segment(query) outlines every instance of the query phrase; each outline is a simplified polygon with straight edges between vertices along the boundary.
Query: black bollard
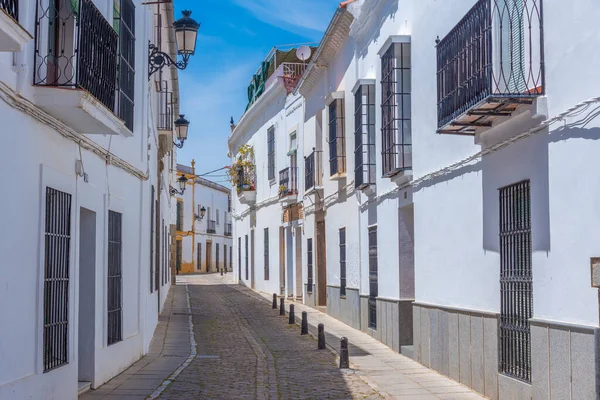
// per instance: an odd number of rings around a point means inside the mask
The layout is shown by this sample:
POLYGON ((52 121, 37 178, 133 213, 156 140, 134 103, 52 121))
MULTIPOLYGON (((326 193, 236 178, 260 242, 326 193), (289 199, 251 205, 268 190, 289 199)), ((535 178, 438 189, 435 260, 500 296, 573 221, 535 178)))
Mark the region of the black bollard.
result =
POLYGON ((284 298, 282 298, 284 297, 280 298, 280 316, 284 316, 285 315, 284 298))
POLYGON ((307 312, 303 310, 302 314, 301 333, 301 335, 307 335, 308 333, 308 329, 307 312))
POLYGON ((277 309, 277 297, 276 293, 273 293, 272 309, 277 309))
POLYGON ((290 304, 289 309, 289 324, 294 324, 295 322, 294 305, 292 304, 290 304))
POLYGON ((221 276, 223 276, 223 269, 221 269, 221 276))
POLYGON ((321 322, 318 326, 318 348, 319 350, 324 349, 326 349, 326 345, 324 329, 324 326, 321 322))
POLYGON ((342 369, 348 369, 349 367, 349 361, 348 344, 348 340, 345 336, 341 338, 340 353, 340 364, 339 368, 342 369))

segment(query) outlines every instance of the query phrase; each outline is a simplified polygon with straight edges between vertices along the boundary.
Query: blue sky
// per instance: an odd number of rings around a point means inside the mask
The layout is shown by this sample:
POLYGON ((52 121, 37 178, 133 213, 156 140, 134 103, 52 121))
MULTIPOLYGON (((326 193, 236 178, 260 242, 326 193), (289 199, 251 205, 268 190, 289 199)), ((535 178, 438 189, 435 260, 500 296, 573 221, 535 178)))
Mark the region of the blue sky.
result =
MULTIPOLYGON (((176 19, 180 17, 182 8, 193 10, 192 17, 201 23, 195 56, 191 58, 186 70, 180 72, 181 111, 191 121, 189 135, 184 147, 178 151, 178 162, 189 165, 193 158, 196 162, 196 173, 201 174, 227 165, 231 162, 227 157, 227 139, 230 133, 229 122, 231 115, 237 123, 247 105, 247 87, 253 74, 273 46, 309 42, 318 42, 327 26, 340 0, 175 0, 176 19)), ((224 181, 225 177, 216 175, 213 180, 224 181)))

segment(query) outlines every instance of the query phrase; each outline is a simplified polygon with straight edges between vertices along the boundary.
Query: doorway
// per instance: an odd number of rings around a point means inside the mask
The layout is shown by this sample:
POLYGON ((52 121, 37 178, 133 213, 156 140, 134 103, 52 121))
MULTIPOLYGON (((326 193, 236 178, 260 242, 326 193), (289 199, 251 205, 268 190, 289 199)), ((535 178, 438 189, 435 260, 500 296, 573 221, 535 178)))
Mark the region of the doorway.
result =
POLYGON ((316 230, 317 241, 316 245, 317 249, 316 263, 317 269, 317 306, 326 306, 326 287, 327 283, 326 262, 326 246, 325 225, 325 221, 317 221, 317 232, 316 230))
POLYGON ((292 235, 293 231, 291 227, 286 227, 286 263, 287 285, 286 285, 288 297, 293 297, 294 293, 293 270, 294 260, 295 256, 293 250, 293 239, 292 235))
POLYGON ((285 228, 280 227, 279 232, 279 271, 280 291, 280 295, 285 296, 285 228))
POLYGON ((303 297, 303 290, 302 259, 302 233, 301 228, 295 228, 295 250, 296 255, 295 260, 295 276, 296 280, 295 291, 295 296, 297 300, 301 301, 303 297))
POLYGON ((94 373, 95 355, 95 302, 96 246, 96 213, 81 207, 80 212, 79 265, 79 282, 78 337, 78 382, 93 382, 94 373))
POLYGON ((207 241, 206 244, 206 271, 207 273, 211 272, 212 268, 212 243, 211 241, 207 241))

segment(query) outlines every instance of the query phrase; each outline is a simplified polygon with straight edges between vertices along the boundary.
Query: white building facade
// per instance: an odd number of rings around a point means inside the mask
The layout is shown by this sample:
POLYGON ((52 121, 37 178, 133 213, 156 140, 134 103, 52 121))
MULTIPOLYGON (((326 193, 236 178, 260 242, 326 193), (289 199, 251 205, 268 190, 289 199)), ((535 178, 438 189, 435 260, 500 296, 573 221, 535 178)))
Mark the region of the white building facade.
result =
POLYGON ((195 163, 192 159, 192 167, 177 164, 177 176, 185 176, 188 180, 185 192, 177 197, 176 215, 177 245, 177 270, 178 274, 209 272, 231 271, 233 254, 232 243, 231 202, 231 192, 228 188, 196 175, 195 163))
POLYGON ((3 159, 2 184, 16 194, 5 197, 0 218, 4 226, 0 249, 4 261, 0 281, 0 311, 4 328, 0 335, 0 399, 76 399, 80 387, 97 388, 146 354, 171 284, 169 249, 171 245, 171 205, 176 205, 168 190, 173 178, 169 167, 176 162, 173 147, 173 116, 179 112, 177 71, 166 68, 148 78, 148 42, 155 44, 164 52, 176 56, 173 4, 144 5, 139 0, 15 1, 3 2, 0 11, 0 112, 4 126, 4 148, 11 149, 3 159))
MULTIPOLYGON (((294 101, 303 101, 304 128, 296 139, 305 162, 300 164, 298 198, 303 203, 301 239, 292 241, 302 256, 303 302, 325 308, 333 316, 376 337, 389 346, 493 399, 597 398, 598 283, 595 279, 599 248, 589 228, 597 218, 597 191, 586 182, 596 182, 595 170, 589 167, 597 144, 599 89, 598 53, 593 51, 600 43, 600 36, 592 27, 600 12, 589 0, 578 1, 569 6, 555 0, 430 1, 379 0, 346 2, 339 8, 292 94, 275 96, 266 90, 244 115, 229 140, 233 155, 241 143, 254 145, 256 165, 256 202, 247 207, 235 202, 234 236, 238 241, 242 281, 261 291, 278 292, 275 282, 244 279, 244 254, 249 253, 254 272, 267 263, 287 273, 288 257, 272 251, 264 261, 260 239, 252 239, 252 227, 261 230, 278 215, 277 197, 265 178, 270 118, 284 119, 284 109, 294 101)), ((277 138, 286 138, 286 129, 277 138)))

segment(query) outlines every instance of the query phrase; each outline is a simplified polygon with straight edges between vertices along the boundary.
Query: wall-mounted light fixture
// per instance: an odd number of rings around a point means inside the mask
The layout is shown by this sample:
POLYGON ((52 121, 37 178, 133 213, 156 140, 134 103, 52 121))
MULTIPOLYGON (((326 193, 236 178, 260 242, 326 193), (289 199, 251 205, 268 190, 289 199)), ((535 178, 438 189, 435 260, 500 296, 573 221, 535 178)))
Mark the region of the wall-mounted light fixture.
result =
POLYGON ((181 149, 183 147, 184 143, 187 138, 188 134, 188 130, 190 122, 184 118, 184 114, 180 114, 178 119, 175 122, 175 129, 178 142, 172 142, 175 146, 181 149))
POLYGON ((204 207, 203 206, 200 210, 200 214, 195 214, 195 217, 196 221, 201 221, 204 217, 206 213, 206 208, 204 207))
POLYGON ((197 33, 201 25, 189 16, 193 13, 188 10, 182 10, 183 17, 173 23, 176 38, 177 52, 182 58, 182 60, 177 61, 170 58, 169 55, 161 51, 153 44, 149 44, 149 78, 154 73, 165 66, 174 66, 181 70, 186 69, 190 56, 195 54, 196 43, 197 37, 197 33))
POLYGON ((170 186, 169 189, 171 196, 175 196, 176 194, 183 195, 185 191, 186 187, 186 184, 188 180, 185 176, 182 175, 177 181, 178 181, 180 190, 178 190, 170 186))

